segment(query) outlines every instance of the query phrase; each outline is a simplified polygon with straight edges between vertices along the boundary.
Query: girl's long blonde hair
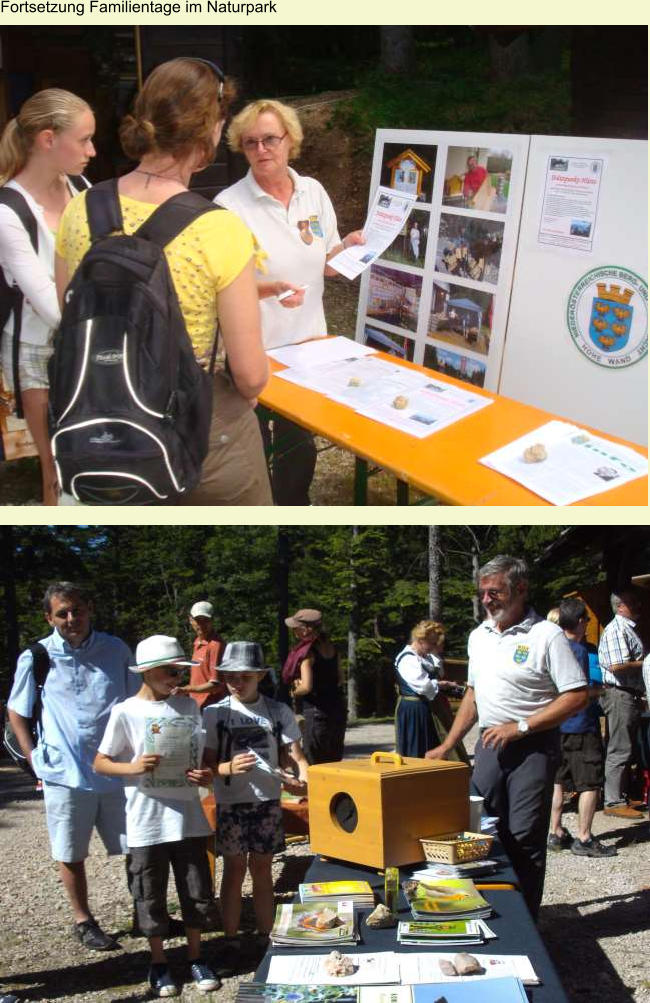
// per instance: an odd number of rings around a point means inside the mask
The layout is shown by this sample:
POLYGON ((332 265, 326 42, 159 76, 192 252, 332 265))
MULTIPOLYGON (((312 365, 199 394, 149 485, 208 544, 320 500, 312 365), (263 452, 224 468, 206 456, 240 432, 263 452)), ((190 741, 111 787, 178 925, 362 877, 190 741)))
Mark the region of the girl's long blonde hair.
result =
POLYGON ((79 114, 91 110, 87 102, 71 92, 57 88, 48 88, 33 95, 23 104, 18 115, 9 121, 4 130, 0 139, 0 186, 20 173, 26 164, 31 154, 35 139, 39 132, 49 129, 56 133, 71 127, 79 114))

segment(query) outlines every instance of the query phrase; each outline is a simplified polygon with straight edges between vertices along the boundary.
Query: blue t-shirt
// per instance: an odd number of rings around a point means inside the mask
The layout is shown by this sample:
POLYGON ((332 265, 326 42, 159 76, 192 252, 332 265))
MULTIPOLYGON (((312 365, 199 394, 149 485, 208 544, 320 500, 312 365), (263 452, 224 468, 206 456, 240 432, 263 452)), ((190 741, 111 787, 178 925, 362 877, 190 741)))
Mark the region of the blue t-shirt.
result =
MULTIPOLYGON (((92 630, 80 647, 72 648, 56 629, 41 642, 50 654, 50 667, 43 691, 42 734, 33 756, 34 771, 42 780, 73 788, 103 792, 120 789, 122 778, 100 776, 93 771, 92 765, 113 705, 134 694, 140 686, 141 678, 128 670, 133 661, 130 650, 124 642, 112 635, 92 630)), ((31 652, 27 649, 19 657, 8 707, 24 717, 31 717, 36 695, 31 652)))
MULTIPOLYGON (((560 732, 567 734, 583 734, 589 732, 598 733, 600 726, 599 718, 600 712, 597 700, 591 700, 586 707, 563 722, 560 726, 560 732)), ((569 644, 575 656, 585 675, 585 680, 589 681, 589 657, 588 652, 583 644, 569 640, 569 644)))

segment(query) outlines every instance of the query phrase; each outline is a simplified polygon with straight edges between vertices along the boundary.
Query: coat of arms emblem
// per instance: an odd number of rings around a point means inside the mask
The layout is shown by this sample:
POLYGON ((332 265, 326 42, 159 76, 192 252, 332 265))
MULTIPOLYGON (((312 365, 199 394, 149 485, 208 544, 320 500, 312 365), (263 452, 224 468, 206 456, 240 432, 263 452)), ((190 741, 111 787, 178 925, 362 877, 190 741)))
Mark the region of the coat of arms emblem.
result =
POLYGON ((593 298, 589 328, 590 337, 594 345, 601 351, 607 353, 619 351, 624 348, 629 339, 634 308, 629 304, 635 291, 613 284, 608 288, 605 282, 597 282, 598 295, 593 298))
POLYGON ((523 664, 526 662, 529 652, 529 646, 525 645, 517 645, 513 657, 514 662, 517 664, 523 664))

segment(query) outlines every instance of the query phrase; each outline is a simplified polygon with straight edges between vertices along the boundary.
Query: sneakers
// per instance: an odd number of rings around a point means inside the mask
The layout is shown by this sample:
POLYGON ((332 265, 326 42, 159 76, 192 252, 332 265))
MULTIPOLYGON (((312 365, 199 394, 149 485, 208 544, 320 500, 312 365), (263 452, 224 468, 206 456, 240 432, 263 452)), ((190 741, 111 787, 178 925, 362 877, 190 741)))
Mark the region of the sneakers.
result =
POLYGON ((617 855, 617 850, 613 847, 604 846, 596 837, 592 836, 586 841, 582 841, 576 837, 570 848, 572 853, 579 856, 596 857, 612 857, 617 855))
POLYGON ((148 977, 149 984, 153 993, 160 998, 180 996, 180 990, 174 981, 166 964, 162 963, 157 963, 150 966, 148 977))
POLYGON ((208 965, 199 960, 190 963, 190 970, 193 982, 197 989, 202 992, 208 992, 220 989, 221 983, 219 979, 208 965))
POLYGON ((100 951, 107 951, 119 949, 120 945, 115 939, 107 935, 100 927, 94 918, 90 917, 89 919, 80 923, 74 923, 73 932, 82 945, 91 950, 100 951))
POLYGON ((549 833, 547 844, 548 849, 552 851, 559 851, 571 848, 574 841, 573 838, 569 832, 565 827, 561 827, 562 831, 560 837, 553 832, 549 833))
POLYGON ((618 818, 642 820, 645 817, 643 813, 629 806, 625 803, 608 805, 604 808, 604 815, 618 818))

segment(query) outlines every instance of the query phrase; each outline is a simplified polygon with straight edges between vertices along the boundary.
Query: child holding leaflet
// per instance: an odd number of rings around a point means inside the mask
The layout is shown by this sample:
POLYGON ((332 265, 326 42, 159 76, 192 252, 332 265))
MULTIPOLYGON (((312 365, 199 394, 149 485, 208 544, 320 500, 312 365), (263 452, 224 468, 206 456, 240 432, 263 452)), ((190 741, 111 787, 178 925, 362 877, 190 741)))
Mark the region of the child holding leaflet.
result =
POLYGON ((229 696, 205 709, 203 720, 206 735, 204 763, 214 770, 217 811, 217 845, 225 860, 220 894, 224 934, 234 948, 241 912, 241 888, 248 866, 253 884, 253 903, 258 931, 264 938, 268 935, 274 920, 272 865, 273 855, 285 847, 280 798, 282 787, 300 795, 306 792, 307 762, 301 748, 299 727, 290 708, 259 693, 258 687, 266 672, 261 645, 253 642, 232 642, 227 645, 220 668, 229 696))
POLYGON ((173 694, 185 667, 196 663, 187 661, 177 639, 156 634, 138 643, 135 664, 130 670, 142 674, 142 686, 136 695, 114 706, 93 766, 98 773, 125 777, 127 836, 130 858, 129 868, 137 920, 151 947, 150 987, 158 997, 178 996, 181 990, 170 974, 162 940, 168 934, 167 889, 170 865, 174 876, 187 938, 189 967, 194 985, 203 993, 220 988, 220 981, 200 957, 201 929, 210 921, 213 905, 213 891, 206 851, 206 837, 212 834, 199 800, 198 786, 210 784, 211 771, 199 768, 201 725, 199 709, 191 697, 173 694))

